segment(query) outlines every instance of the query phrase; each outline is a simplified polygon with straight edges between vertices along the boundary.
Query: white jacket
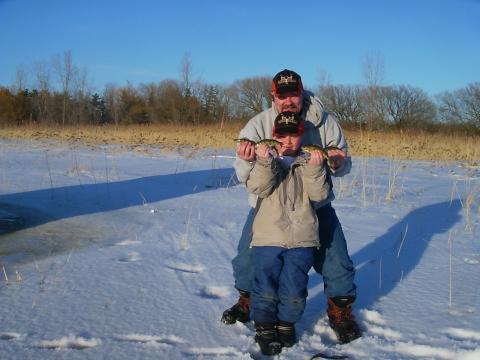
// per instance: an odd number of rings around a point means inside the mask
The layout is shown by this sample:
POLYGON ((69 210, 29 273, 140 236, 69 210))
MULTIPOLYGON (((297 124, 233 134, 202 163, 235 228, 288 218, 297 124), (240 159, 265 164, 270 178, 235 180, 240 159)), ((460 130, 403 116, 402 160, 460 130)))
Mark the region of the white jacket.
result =
MULTIPOLYGON (((340 177, 349 173, 351 168, 351 158, 348 154, 348 146, 341 128, 336 118, 331 114, 324 110, 324 106, 319 99, 306 90, 304 93, 303 108, 301 115, 305 122, 305 132, 302 138, 302 145, 317 144, 323 147, 330 146, 335 146, 347 152, 347 158, 345 162, 341 167, 334 170, 329 168, 328 174, 334 176, 340 177)), ((240 131, 239 138, 244 137, 254 141, 272 138, 272 132, 274 121, 278 113, 273 105, 270 108, 260 113, 248 121, 244 128, 240 131)), ((246 183, 255 162, 249 162, 237 157, 234 162, 234 166, 237 177, 241 183, 246 183)), ((334 200, 334 194, 332 189, 328 197, 322 202, 316 204, 316 209, 334 200)), ((255 208, 257 198, 256 195, 249 194, 249 204, 255 208)))

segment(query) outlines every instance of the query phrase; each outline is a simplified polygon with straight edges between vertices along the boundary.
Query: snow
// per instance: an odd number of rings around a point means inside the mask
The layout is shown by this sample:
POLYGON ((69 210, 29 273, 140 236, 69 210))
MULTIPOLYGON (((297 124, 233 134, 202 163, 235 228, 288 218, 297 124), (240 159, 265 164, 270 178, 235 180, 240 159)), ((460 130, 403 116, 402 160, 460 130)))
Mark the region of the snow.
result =
MULTIPOLYGON (((57 143, 0 140, 0 359, 240 359, 261 358, 254 337, 252 324, 223 325, 220 321, 221 313, 237 300, 230 266, 248 209, 246 189, 236 181, 232 167, 233 150, 197 150, 181 148, 174 152, 166 152, 161 147, 69 146, 57 143)), ((312 270, 309 285, 309 296, 305 313, 297 325, 300 343, 278 355, 278 359, 308 359, 317 352, 347 355, 355 359, 480 359, 480 169, 455 162, 403 161, 380 158, 354 158, 354 167, 347 177, 334 180, 337 199, 333 202, 348 241, 349 251, 357 269, 358 298, 353 311, 364 333, 362 338, 345 345, 338 345, 325 317, 326 301, 321 277, 312 270)))

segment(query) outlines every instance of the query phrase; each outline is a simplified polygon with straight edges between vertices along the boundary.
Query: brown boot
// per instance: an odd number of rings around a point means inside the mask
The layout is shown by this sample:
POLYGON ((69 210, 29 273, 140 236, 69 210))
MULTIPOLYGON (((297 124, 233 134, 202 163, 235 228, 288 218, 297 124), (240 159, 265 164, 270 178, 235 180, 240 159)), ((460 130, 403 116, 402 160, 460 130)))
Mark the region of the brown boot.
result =
POLYGON ((249 315, 249 309, 251 301, 249 292, 241 290, 239 290, 240 296, 236 304, 235 304, 230 308, 224 311, 222 315, 221 321, 225 324, 233 324, 237 321, 244 323, 248 322, 250 320, 249 315))
POLYGON ((361 337, 361 332, 352 313, 352 305, 355 300, 355 296, 339 296, 328 299, 328 307, 327 312, 329 319, 329 324, 336 334, 340 343, 347 343, 361 337))

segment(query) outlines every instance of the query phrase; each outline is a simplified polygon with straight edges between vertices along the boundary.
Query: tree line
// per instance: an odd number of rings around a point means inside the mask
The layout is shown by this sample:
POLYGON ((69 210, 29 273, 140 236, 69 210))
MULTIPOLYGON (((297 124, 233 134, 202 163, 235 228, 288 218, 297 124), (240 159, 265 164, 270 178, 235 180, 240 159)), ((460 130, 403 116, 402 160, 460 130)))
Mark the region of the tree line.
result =
MULTIPOLYGON (((243 121, 270 106, 271 76, 261 76, 245 78, 226 86, 217 85, 191 80, 191 60, 187 56, 182 61, 180 79, 170 79, 134 86, 128 82, 126 86, 107 85, 101 92, 94 91, 87 85, 87 71, 74 65, 70 51, 55 57, 51 61, 33 64, 29 77, 24 70, 18 69, 15 83, 10 86, 0 86, 0 125, 20 125, 32 123, 49 125, 158 124, 193 124, 218 123, 222 125, 232 121, 243 121), (26 86, 28 76, 33 86, 26 86)), ((368 80, 366 85, 345 85, 321 84, 313 91, 323 102, 326 108, 337 116, 343 126, 356 128, 381 129, 393 127, 423 129, 453 128, 480 133, 480 82, 474 82, 464 88, 439 94, 432 98, 422 89, 406 85, 385 86, 368 80)))

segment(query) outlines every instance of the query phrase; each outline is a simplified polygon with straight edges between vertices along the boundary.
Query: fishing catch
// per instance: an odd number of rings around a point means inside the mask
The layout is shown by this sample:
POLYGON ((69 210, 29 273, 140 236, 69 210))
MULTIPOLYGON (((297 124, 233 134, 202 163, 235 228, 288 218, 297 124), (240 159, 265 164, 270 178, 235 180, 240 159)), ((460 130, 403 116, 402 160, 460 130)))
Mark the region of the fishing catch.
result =
POLYGON ((282 143, 278 141, 273 139, 263 139, 257 142, 254 141, 247 138, 237 138, 239 139, 234 139, 237 143, 241 143, 246 142, 250 143, 253 145, 257 146, 260 144, 265 144, 269 146, 270 148, 274 148, 276 146, 281 144, 282 143))

